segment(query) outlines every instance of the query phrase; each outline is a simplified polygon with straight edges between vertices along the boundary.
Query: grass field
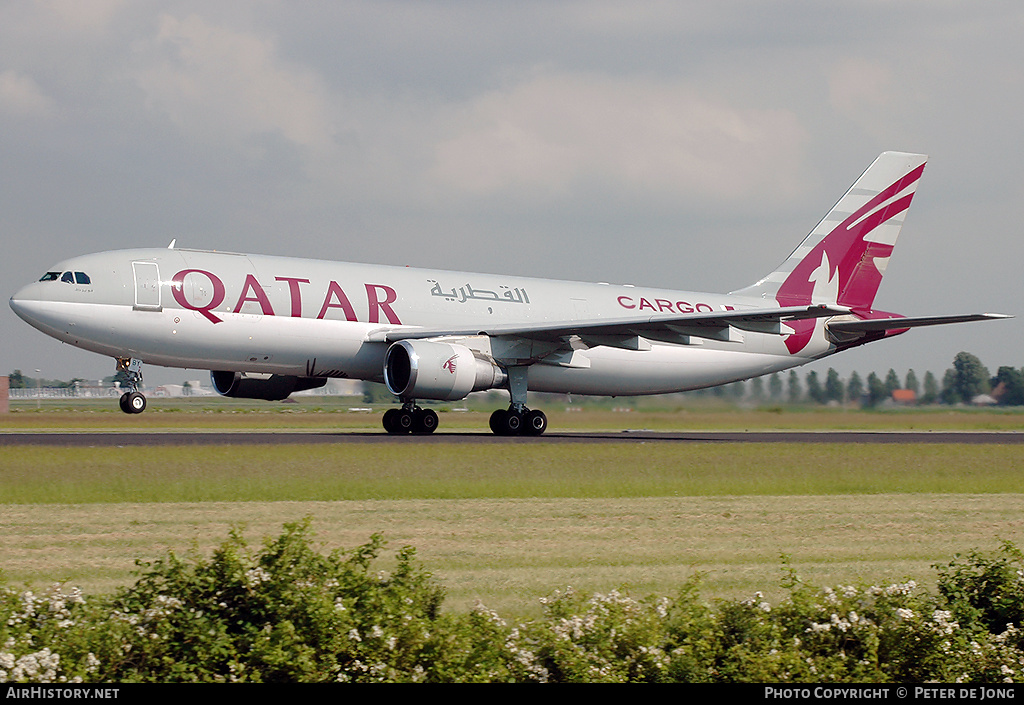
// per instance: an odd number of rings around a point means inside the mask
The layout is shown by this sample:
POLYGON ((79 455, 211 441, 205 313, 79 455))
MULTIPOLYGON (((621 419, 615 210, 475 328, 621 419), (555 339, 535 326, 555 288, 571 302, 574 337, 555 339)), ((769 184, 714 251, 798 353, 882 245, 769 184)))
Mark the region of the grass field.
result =
MULTIPOLYGON (((448 608, 461 609, 478 599, 504 613, 531 613, 539 597, 565 585, 596 590, 625 587, 635 594, 670 594, 694 571, 704 572, 707 597, 743 597, 759 590, 777 596, 784 555, 804 579, 819 584, 933 579, 932 564, 948 562, 956 552, 996 547, 1001 539, 1024 545, 1024 453, 1020 446, 932 445, 668 444, 638 442, 606 445, 354 445, 84 448, 4 447, 0 459, 0 569, 11 583, 37 586, 64 580, 93 593, 129 583, 135 558, 154 559, 167 551, 208 550, 238 524, 253 541, 279 533, 282 524, 309 515, 323 548, 354 547, 381 531, 394 549, 409 544, 449 591, 448 608)), ((981 412, 742 411, 715 409, 605 412, 548 410, 554 428, 779 429, 790 428, 1022 430, 1024 414, 981 412)), ((250 406, 204 402, 188 405, 158 401, 141 417, 126 417, 103 406, 26 405, 0 419, 0 431, 74 428, 197 429, 377 429, 378 416, 309 404, 250 406)), ((483 412, 442 412, 443 429, 480 429, 487 423, 483 412)))
MULTIPOLYGON (((551 431, 586 430, 614 430, 648 428, 658 430, 792 430, 991 430, 1024 431, 1024 409, 982 409, 939 407, 911 407, 863 411, 846 408, 783 406, 745 409, 713 399, 687 401, 672 396, 611 400, 606 408, 590 405, 577 405, 559 398, 544 397, 530 404, 548 413, 551 431)), ((217 397, 151 398, 146 413, 128 417, 118 410, 116 399, 54 400, 11 402, 11 412, 0 419, 0 434, 5 430, 115 429, 120 430, 244 429, 381 430, 380 416, 387 405, 369 409, 359 398, 337 397, 300 397, 298 403, 263 403, 217 397)), ((485 431, 489 412, 507 403, 507 394, 489 399, 487 394, 463 407, 436 405, 444 431, 459 430, 485 431)))

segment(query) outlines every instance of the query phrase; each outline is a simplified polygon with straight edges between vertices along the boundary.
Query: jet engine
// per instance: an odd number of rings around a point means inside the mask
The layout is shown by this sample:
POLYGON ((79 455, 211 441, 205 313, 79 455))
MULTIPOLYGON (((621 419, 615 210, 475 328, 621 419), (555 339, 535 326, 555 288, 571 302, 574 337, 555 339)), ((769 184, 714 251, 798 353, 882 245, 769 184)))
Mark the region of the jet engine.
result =
POLYGON ((401 398, 454 401, 464 398, 470 393, 502 386, 506 380, 505 372, 490 360, 480 359, 468 348, 462 345, 428 341, 403 340, 392 344, 385 355, 384 372, 385 383, 390 392, 401 398))
POLYGON ((214 389, 220 394, 227 397, 279 401, 284 399, 294 392, 323 387, 326 383, 326 377, 304 377, 274 374, 270 375, 225 371, 211 371, 211 379, 214 389))

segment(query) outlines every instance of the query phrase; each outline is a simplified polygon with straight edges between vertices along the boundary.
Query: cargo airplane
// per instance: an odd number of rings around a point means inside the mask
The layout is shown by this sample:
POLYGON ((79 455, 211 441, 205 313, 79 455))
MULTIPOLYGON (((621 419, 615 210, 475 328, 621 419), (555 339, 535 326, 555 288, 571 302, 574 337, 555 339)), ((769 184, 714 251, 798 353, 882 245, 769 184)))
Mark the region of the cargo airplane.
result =
POLYGON ((129 381, 120 406, 127 413, 142 413, 147 403, 140 390, 142 363, 210 370, 214 389, 229 397, 282 400, 294 392, 323 386, 329 377, 383 382, 402 404, 382 415, 388 433, 432 433, 438 425, 438 414, 417 404, 418 400, 456 401, 478 390, 507 389, 511 404, 491 414, 490 429, 498 435, 541 435, 548 425, 544 412, 527 408, 527 390, 590 395, 649 395, 710 387, 788 369, 916 327, 1006 317, 995 313, 909 317, 873 309, 875 296, 926 163, 924 155, 890 152, 880 155, 780 267, 750 286, 722 294, 334 262, 174 248, 121 250, 81 256, 61 262, 13 295, 9 305, 26 323, 65 343, 115 358, 129 381))

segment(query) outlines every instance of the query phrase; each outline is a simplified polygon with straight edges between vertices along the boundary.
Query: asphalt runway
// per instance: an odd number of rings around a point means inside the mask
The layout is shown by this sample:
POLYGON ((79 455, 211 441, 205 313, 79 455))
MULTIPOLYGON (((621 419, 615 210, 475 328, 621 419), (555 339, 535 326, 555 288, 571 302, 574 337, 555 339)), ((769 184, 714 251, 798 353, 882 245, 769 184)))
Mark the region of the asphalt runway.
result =
POLYGON ((107 447, 161 445, 180 446, 199 445, 320 444, 448 444, 483 443, 487 444, 624 443, 756 443, 959 444, 1024 445, 1024 432, 989 432, 789 431, 751 431, 669 432, 645 430, 626 430, 605 432, 549 432, 539 437, 500 437, 487 432, 438 432, 431 435, 390 435, 383 432, 278 432, 270 431, 222 432, 70 432, 0 433, 0 446, 18 446, 107 447))

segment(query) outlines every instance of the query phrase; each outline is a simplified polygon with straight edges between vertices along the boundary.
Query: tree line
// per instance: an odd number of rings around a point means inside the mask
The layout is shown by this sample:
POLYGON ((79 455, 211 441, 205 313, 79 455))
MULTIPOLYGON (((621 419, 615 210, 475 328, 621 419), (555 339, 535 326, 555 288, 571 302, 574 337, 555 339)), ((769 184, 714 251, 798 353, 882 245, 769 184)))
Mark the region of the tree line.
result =
POLYGON ((77 377, 66 381, 57 379, 35 378, 24 375, 20 369, 16 369, 8 375, 10 389, 52 388, 70 388, 82 383, 87 383, 87 380, 77 377))
POLYGON ((845 381, 834 368, 829 368, 823 377, 813 369, 802 376, 796 370, 734 383, 702 392, 719 396, 763 402, 800 404, 811 403, 829 405, 856 404, 866 407, 875 407, 889 401, 912 405, 955 404, 996 404, 1002 406, 1024 406, 1024 368, 1001 366, 993 376, 978 357, 968 352, 959 352, 940 380, 933 372, 927 371, 921 379, 912 368, 902 378, 893 368, 883 375, 873 372, 864 377, 854 370, 845 381))

